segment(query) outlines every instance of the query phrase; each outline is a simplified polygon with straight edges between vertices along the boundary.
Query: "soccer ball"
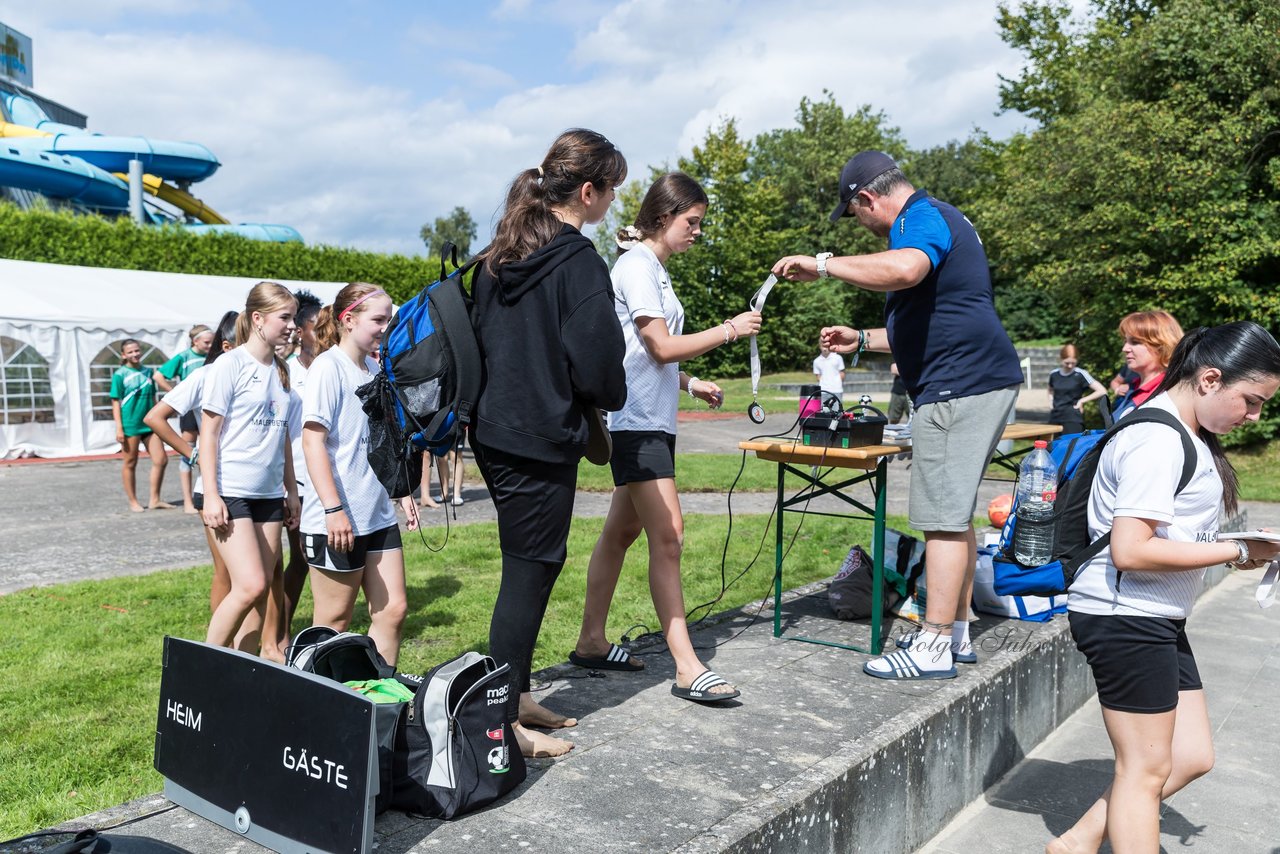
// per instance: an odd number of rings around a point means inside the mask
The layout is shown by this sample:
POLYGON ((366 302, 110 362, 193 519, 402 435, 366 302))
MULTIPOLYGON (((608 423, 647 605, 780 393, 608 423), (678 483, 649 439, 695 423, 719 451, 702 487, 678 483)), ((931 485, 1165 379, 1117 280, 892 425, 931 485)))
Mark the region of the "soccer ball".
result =
POLYGON ((991 525, 997 528, 1003 528, 1011 511, 1013 499, 1011 494, 1002 494, 992 499, 988 506, 988 517, 991 525))

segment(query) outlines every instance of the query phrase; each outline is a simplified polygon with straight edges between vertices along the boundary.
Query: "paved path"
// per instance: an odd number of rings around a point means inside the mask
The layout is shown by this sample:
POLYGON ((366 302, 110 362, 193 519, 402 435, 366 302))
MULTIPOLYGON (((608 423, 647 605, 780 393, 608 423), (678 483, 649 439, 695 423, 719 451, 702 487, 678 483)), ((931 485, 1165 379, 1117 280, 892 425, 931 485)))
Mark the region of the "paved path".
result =
MULTIPOLYGON (((130 513, 122 493, 119 460, 99 460, 86 462, 50 462, 0 466, 0 594, 32 586, 184 568, 210 563, 197 517, 175 510, 130 513)), ((758 434, 788 433, 795 424, 794 410, 783 410, 779 404, 764 425, 754 425, 744 416, 714 420, 681 420, 678 447, 681 452, 734 453, 738 442, 758 434)), ((494 510, 482 482, 471 482, 464 489, 465 505, 456 509, 456 525, 495 520, 494 510)), ((894 461, 889 468, 888 513, 906 516, 909 469, 905 461, 894 461)), ((688 492, 680 497, 685 513, 722 514, 729 509, 724 494, 688 492)), ((732 507, 734 513, 769 513, 774 503, 773 492, 735 494, 732 507)), ((576 497, 575 514, 583 516, 602 516, 608 511, 609 495, 583 492, 576 497)), ((1280 505, 1248 504, 1250 524, 1280 528, 1280 505)), ((1025 391, 1019 407, 1019 419, 1043 420, 1046 412, 1033 408, 1044 394, 1025 391)), ((176 463, 170 464, 162 497, 181 505, 176 463)), ((980 492, 979 512, 993 496, 1010 491, 1009 482, 987 481, 980 492)), ((845 509, 837 499, 816 499, 810 506, 812 510, 845 509)), ((146 484, 151 464, 145 460, 139 462, 138 483, 146 484)), ((444 525, 444 510, 428 512, 427 524, 444 525)))
MULTIPOLYGON (((1276 708, 1280 706, 1280 606, 1263 611, 1252 601, 1258 573, 1234 573, 1201 599, 1189 621, 1189 632, 1206 691, 1217 754, 1215 770, 1168 799, 1162 815, 1162 851, 1192 850, 1217 854, 1275 854, 1280 851, 1280 818, 1277 814, 1276 769, 1280 767, 1280 739, 1274 738, 1276 708)), ((920 854, 995 854, 1040 851, 1045 843, 1071 826, 1110 782, 1114 761, 1096 696, 921 850, 920 854)))

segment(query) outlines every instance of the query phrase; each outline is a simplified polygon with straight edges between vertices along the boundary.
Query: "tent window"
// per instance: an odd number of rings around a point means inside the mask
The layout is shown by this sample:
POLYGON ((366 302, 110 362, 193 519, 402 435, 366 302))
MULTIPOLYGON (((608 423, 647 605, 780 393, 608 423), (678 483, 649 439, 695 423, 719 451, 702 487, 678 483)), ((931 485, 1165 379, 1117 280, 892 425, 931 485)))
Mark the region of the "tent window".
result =
POLYGON ((0 423, 9 424, 32 423, 51 423, 55 421, 54 407, 48 363, 36 350, 20 340, 0 336, 0 423))
MULTIPOLYGON (((91 362, 89 374, 93 421, 105 420, 109 421, 113 419, 112 403, 110 396, 112 376, 122 363, 121 352, 124 338, 109 345, 98 353, 91 362)), ((160 350, 145 341, 140 341, 142 348, 142 367, 154 370, 164 364, 168 357, 160 350)))

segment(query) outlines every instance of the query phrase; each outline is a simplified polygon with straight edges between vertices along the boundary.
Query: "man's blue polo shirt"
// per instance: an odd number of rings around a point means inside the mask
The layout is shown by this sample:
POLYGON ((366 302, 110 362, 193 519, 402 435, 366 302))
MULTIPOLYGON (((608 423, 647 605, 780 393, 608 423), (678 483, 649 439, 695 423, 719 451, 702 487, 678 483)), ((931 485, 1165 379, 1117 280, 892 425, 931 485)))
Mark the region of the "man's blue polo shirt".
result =
POLYGON ((988 261, 976 231, 960 211, 920 190, 909 198, 891 227, 889 249, 915 248, 927 254, 932 270, 918 285, 887 294, 885 314, 889 343, 902 378, 916 406, 989 392, 1024 382, 1017 354, 995 312, 988 261))

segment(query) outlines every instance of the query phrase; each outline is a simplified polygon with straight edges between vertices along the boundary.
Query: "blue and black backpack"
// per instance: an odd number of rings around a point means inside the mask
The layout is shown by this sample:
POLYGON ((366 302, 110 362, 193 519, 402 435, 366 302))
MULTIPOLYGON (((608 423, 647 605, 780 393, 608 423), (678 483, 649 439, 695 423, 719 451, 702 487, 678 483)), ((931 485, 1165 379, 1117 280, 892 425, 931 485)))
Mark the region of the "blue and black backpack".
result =
POLYGON ((1002 596, 1054 596, 1066 593, 1079 570, 1110 544, 1110 530, 1094 541, 1089 538, 1088 509, 1092 487, 1102 452, 1109 441, 1121 430, 1139 423, 1161 423, 1177 431, 1183 445, 1183 466, 1175 495, 1181 492, 1190 481, 1195 469, 1196 451, 1185 428, 1177 417, 1163 409, 1140 407, 1106 429, 1062 436, 1051 443, 1048 449, 1058 469, 1058 486, 1053 515, 1054 560, 1044 565, 1031 567, 1018 562, 1014 556, 1013 542, 1017 523, 1017 504, 1016 500, 1003 529, 997 552, 993 560, 995 593, 1002 596))
POLYGON ((381 369, 374 379, 357 390, 370 423, 368 456, 371 466, 392 499, 410 495, 420 480, 423 450, 441 457, 451 450, 470 422, 481 384, 481 355, 470 317, 471 302, 462 279, 476 264, 475 259, 459 267, 456 246, 446 242, 441 254, 441 278, 399 307, 383 335, 380 357, 381 369), (445 259, 450 260, 455 270, 448 274, 445 259))

